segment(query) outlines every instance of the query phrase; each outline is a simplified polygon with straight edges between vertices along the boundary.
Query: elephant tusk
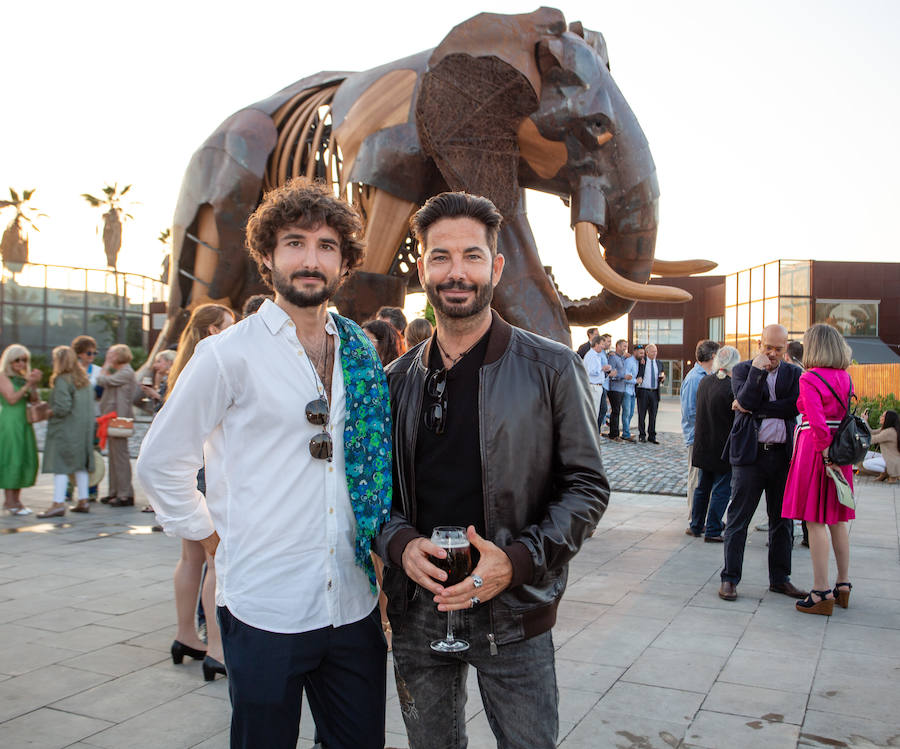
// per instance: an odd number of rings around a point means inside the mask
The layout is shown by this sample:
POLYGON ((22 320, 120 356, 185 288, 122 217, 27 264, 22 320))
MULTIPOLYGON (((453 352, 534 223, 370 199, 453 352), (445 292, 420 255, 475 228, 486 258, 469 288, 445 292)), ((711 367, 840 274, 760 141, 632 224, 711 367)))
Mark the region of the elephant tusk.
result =
POLYGON ((597 141, 598 145, 602 146, 613 138, 613 132, 607 132, 597 136, 597 141))
POLYGON ((692 295, 685 290, 673 287, 635 282, 625 278, 611 268, 605 259, 599 241, 596 224, 582 221, 576 223, 574 227, 577 251, 584 266, 591 276, 607 290, 621 298, 642 301, 684 303, 692 300, 692 295))
POLYGON ((717 267, 717 263, 703 259, 699 259, 675 261, 666 261, 654 259, 651 271, 655 275, 664 277, 687 276, 703 273, 712 270, 717 267))

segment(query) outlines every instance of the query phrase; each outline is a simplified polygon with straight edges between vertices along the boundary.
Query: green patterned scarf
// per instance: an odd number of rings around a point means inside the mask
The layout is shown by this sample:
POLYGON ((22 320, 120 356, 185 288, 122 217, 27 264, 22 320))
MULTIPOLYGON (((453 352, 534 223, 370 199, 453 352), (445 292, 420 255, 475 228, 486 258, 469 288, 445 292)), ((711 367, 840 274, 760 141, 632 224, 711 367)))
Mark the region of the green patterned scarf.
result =
POLYGON ((341 341, 341 362, 345 390, 346 412, 344 434, 345 470, 350 499, 356 522, 355 561, 367 574, 372 592, 377 589, 374 567, 370 555, 373 539, 390 516, 392 489, 392 458, 391 417, 387 382, 379 359, 369 339, 358 325, 348 319, 335 314, 334 318, 341 341))

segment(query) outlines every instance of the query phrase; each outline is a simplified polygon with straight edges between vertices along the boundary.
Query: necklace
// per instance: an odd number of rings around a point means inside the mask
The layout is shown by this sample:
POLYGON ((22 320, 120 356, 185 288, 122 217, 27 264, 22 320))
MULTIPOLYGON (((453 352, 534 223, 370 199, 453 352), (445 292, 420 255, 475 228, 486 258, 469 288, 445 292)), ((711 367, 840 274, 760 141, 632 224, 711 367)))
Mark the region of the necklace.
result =
POLYGON ((325 398, 327 402, 331 387, 333 368, 333 355, 331 355, 331 336, 326 332, 321 347, 315 360, 314 360, 310 349, 305 348, 307 353, 307 359, 311 368, 313 369, 315 382, 318 390, 320 382, 324 392, 320 392, 320 395, 325 398))
POLYGON ((459 354, 455 357, 453 357, 445 350, 436 335, 435 340, 437 343, 439 349, 446 359, 450 360, 450 364, 447 369, 451 368, 467 354, 480 342, 481 338, 477 340, 467 349, 459 354))

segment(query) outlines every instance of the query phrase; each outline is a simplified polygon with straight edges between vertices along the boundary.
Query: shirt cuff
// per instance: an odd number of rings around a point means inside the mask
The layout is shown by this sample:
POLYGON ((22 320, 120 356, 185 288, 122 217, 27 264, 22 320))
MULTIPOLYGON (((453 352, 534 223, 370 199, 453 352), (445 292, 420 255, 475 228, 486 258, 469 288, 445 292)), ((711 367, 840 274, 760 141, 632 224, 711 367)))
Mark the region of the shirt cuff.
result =
POLYGON ((519 541, 514 541, 510 545, 501 548, 509 558, 513 569, 512 578, 509 585, 509 590, 532 581, 534 576, 534 566, 530 551, 526 545, 519 541))
MULTIPOLYGON (((172 536, 176 536, 188 540, 201 540, 207 538, 216 530, 205 502, 201 501, 192 513, 188 516, 176 519, 171 519, 164 516, 160 517, 157 507, 157 516, 166 534, 172 536)), ((151 498, 151 505, 154 504, 151 498)))
POLYGON ((407 545, 413 540, 422 536, 414 527, 404 527, 397 531, 391 539, 388 546, 388 553, 391 563, 402 570, 402 555, 407 545))

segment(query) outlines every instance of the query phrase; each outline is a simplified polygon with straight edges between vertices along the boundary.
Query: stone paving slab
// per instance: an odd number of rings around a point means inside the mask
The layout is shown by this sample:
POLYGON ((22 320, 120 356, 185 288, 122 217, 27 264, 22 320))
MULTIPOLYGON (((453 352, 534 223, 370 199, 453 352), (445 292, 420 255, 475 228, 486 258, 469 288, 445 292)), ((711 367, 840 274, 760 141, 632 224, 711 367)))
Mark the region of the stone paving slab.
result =
MULTIPOLYGON (((723 602, 716 595, 723 548, 684 535, 686 508, 684 497, 616 492, 598 529, 571 566, 569 586, 554 633, 560 694, 560 746, 569 749, 613 747, 815 747, 898 746, 900 726, 895 707, 900 685, 900 555, 897 520, 900 494, 894 486, 859 481, 860 519, 851 525, 853 591, 850 610, 837 610, 832 618, 799 615, 790 599, 767 591, 766 534, 750 533, 738 602, 723 602)), ((94 749, 116 747, 228 747, 228 681, 204 682, 197 661, 174 666, 167 653, 175 627, 170 578, 179 554, 179 541, 150 531, 154 517, 134 509, 94 505, 91 514, 48 521, 9 517, 0 518, 0 746, 94 749)), ((473 675, 469 675, 466 715, 472 749, 495 746, 473 675)), ((387 746, 408 746, 388 664, 387 746)), ((807 549, 795 546, 793 581, 808 588, 812 576, 807 549)), ((38 486, 25 492, 25 501, 38 510, 50 505, 50 477, 42 477, 38 486)), ((306 707, 298 747, 312 748, 313 725, 306 707)), ((625 444, 623 452, 644 447, 625 444)))

